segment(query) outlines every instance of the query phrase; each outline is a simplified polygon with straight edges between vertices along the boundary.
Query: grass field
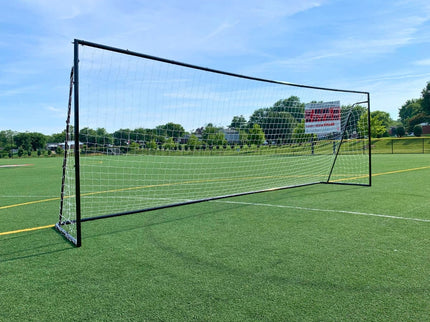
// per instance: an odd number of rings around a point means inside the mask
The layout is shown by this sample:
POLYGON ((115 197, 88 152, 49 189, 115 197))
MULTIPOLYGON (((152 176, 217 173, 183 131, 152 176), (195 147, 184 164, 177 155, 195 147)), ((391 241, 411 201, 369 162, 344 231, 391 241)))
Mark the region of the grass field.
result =
MULTIPOLYGON (((169 151, 167 155, 94 155, 81 158, 81 200, 82 216, 87 218, 97 216, 156 207, 222 196, 228 196, 255 191, 294 186, 327 181, 335 155, 331 154, 305 155, 293 155, 285 153, 270 154, 206 155, 199 153, 192 155, 184 155, 180 152, 169 151)), ((331 181, 342 181, 368 184, 368 154, 338 156, 337 161, 331 176, 331 181)), ((73 185, 66 193, 65 207, 75 213, 75 190, 73 185)), ((70 177, 74 178, 74 163, 69 163, 70 177)))
POLYGON ((57 221, 61 178, 61 158, 0 159, 0 165, 27 164, 19 167, 0 167, 0 321, 45 320, 78 321, 86 320, 215 321, 326 321, 341 320, 400 321, 429 321, 430 311, 430 156, 423 154, 404 154, 400 155, 375 155, 372 160, 373 187, 318 185, 251 195, 103 220, 83 223, 83 248, 74 248, 51 227, 57 221))
POLYGON ((420 153, 430 153, 430 137, 426 136, 420 138, 414 137, 392 138, 376 138, 372 139, 372 149, 373 153, 391 153, 398 154, 403 153, 407 154, 420 153))

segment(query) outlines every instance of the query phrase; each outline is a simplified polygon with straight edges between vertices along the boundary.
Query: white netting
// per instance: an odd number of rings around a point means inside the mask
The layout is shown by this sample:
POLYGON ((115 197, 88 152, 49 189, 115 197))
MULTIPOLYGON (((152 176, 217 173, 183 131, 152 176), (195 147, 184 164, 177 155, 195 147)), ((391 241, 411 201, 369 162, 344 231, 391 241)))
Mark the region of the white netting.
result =
MULTIPOLYGON (((302 87, 230 76, 86 46, 80 46, 79 69, 79 101, 81 150, 80 159, 80 181, 82 218, 125 212, 221 196, 328 181, 365 184, 369 182, 369 165, 367 135, 367 94, 302 87), (314 116, 305 118, 305 110, 314 116)), ((67 167, 67 181, 64 215, 72 221, 75 209, 74 184, 74 161, 70 155, 67 167)))

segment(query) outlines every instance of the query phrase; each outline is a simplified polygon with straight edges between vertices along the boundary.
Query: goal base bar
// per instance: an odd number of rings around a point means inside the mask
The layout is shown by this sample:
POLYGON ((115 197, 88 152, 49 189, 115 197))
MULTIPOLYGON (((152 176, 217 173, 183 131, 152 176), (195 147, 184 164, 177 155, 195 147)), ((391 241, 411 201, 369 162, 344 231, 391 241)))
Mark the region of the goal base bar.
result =
POLYGON ((79 241, 63 228, 60 224, 61 223, 56 223, 55 225, 55 229, 60 233, 68 240, 77 247, 80 247, 81 245, 80 241, 79 241))
POLYGON ((365 184, 344 183, 324 182, 314 182, 298 185, 282 187, 254 191, 235 194, 220 196, 213 197, 196 200, 192 200, 183 202, 170 204, 161 206, 148 208, 137 210, 117 213, 91 217, 81 218, 81 222, 92 221, 102 219, 122 216, 129 215, 151 211, 164 209, 171 208, 179 206, 188 205, 217 200, 234 197, 273 191, 283 190, 320 184, 332 184, 345 185, 366 186, 370 186, 365 184))
MULTIPOLYGON (((110 218, 141 213, 169 208, 206 202, 229 198, 259 193, 282 190, 321 184, 349 185, 350 186, 364 186, 369 187, 372 185, 366 184, 353 183, 331 182, 314 182, 305 184, 267 189, 249 192, 214 197, 196 200, 194 200, 154 207, 131 211, 104 215, 84 218, 81 218, 80 222, 92 221, 101 219, 110 218)), ((77 247, 81 247, 81 241, 73 236, 62 227, 63 225, 74 224, 77 222, 73 221, 69 222, 57 223, 55 225, 55 229, 74 245, 77 247)))
POLYGON ((356 183, 342 182, 320 182, 323 184, 341 185, 358 186, 367 187, 371 187, 371 184, 356 183))

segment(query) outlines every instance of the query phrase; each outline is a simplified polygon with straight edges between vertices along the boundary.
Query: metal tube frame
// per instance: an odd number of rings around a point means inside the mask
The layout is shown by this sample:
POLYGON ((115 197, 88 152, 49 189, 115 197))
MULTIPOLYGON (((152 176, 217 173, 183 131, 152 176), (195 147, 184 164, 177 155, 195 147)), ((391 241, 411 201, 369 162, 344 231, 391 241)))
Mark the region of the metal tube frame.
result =
MULTIPOLYGON (((196 200, 137 210, 93 217, 81 218, 80 167, 79 132, 79 45, 92 47, 119 53, 186 67, 219 74, 258 81, 304 88, 350 93, 367 94, 367 102, 358 102, 368 104, 368 109, 369 167, 369 184, 337 183, 336 184, 352 185, 367 186, 371 186, 371 155, 370 132, 370 95, 368 92, 349 90, 345 90, 296 84, 292 83, 265 79, 247 76, 218 70, 175 61, 131 51, 103 45, 82 40, 74 39, 74 46, 74 136, 75 172, 76 214, 76 220, 72 221, 76 226, 77 235, 75 244, 78 248, 82 245, 81 226, 82 222, 114 217, 133 214, 191 204, 217 200, 232 197, 270 191, 279 190, 312 185, 330 182, 315 182, 306 184, 268 189, 214 197, 196 200)), ((338 153, 342 142, 337 149, 336 158, 338 153)))

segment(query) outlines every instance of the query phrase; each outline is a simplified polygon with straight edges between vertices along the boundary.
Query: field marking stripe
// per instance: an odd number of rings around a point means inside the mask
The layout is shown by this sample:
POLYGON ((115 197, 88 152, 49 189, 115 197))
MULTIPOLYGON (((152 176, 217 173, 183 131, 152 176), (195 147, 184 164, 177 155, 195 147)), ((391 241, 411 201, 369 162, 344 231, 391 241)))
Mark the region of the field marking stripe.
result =
MULTIPOLYGON (((231 181, 240 180, 249 180, 262 179, 294 177, 303 177, 307 175, 296 175, 294 176, 256 176, 252 177, 232 178, 205 179, 201 180, 193 180, 178 182, 159 184, 148 185, 144 186, 130 187, 100 191, 90 192, 81 194, 81 197, 96 195, 101 194, 117 192, 135 190, 157 187, 171 186, 185 184, 189 184, 209 182, 231 181)), ((9 205, 5 206, 0 206, 0 210, 5 209, 22 206, 52 201, 56 201, 60 200, 60 197, 51 198, 33 201, 16 204, 9 205)), ((66 196, 63 198, 70 198, 75 196, 73 195, 71 196, 66 196)))
MULTIPOLYGON (((421 167, 406 169, 397 170, 385 172, 377 173, 372 174, 372 178, 373 177, 384 175, 400 173, 414 171, 426 169, 429 169, 430 167, 430 166, 425 166, 421 167)), ((369 176, 367 175, 361 175, 363 176, 351 177, 343 178, 332 180, 330 181, 332 182, 336 182, 350 180, 354 180, 359 179, 366 178, 369 176)))
POLYGON ((397 170, 386 172, 374 174, 371 176, 376 176, 389 174, 393 174, 405 172, 414 171, 418 170, 429 169, 430 167, 430 166, 425 166, 421 167, 407 169, 397 170))
POLYGON ((323 209, 294 206, 280 205, 260 203, 243 202, 237 201, 228 201, 224 200, 224 201, 219 200, 217 201, 211 201, 214 202, 233 204, 238 204, 254 206, 272 207, 293 209, 311 211, 324 212, 341 213, 357 215, 378 217, 394 219, 413 221, 424 222, 429 222, 430 224, 430 219, 411 218, 398 216, 378 214, 360 212, 341 210, 323 209))
POLYGON ((0 206, 0 210, 5 209, 21 206, 29 205, 39 203, 47 202, 51 201, 60 200, 60 197, 54 197, 56 198, 52 198, 46 199, 38 200, 27 202, 16 204, 4 206, 0 206))
POLYGON ((269 176, 261 176, 243 177, 235 178, 237 177, 229 178, 205 179, 184 181, 168 183, 161 184, 157 184, 142 186, 130 187, 101 191, 92 192, 81 194, 81 196, 88 196, 107 193, 126 191, 143 189, 155 187, 173 186, 176 185, 189 184, 211 182, 220 182, 241 180, 245 181, 246 180, 266 179, 279 178, 290 178, 292 177, 299 178, 311 176, 326 176, 324 175, 290 175, 286 176, 273 175, 269 176))
POLYGON ((14 234, 25 232, 33 231, 38 230, 50 228, 54 227, 56 225, 51 224, 51 225, 42 226, 29 228, 17 230, 4 232, 0 232, 0 236, 14 234))
MULTIPOLYGON (((106 193, 134 190, 156 187, 170 186, 183 184, 198 183, 207 182, 224 181, 245 180, 264 179, 282 177, 280 176, 258 176, 254 177, 234 178, 204 179, 206 180, 195 180, 180 182, 160 184, 151 185, 125 188, 102 191, 93 192, 82 194, 80 196, 88 196, 106 193)), ((46 202, 60 200, 60 197, 54 197, 56 198, 51 198, 39 200, 4 206, 0 206, 0 210, 5 209, 16 207, 46 202)), ((387 172, 377 173, 372 174, 372 177, 383 175, 399 173, 419 170, 428 169, 430 168, 430 166, 425 166, 421 167, 415 168, 397 170, 387 172)), ((332 180, 332 182, 336 182, 341 181, 358 179, 367 177, 368 175, 363 176, 344 178, 332 180)), ((301 175, 295 177, 303 177, 307 175, 301 175)), ((64 198, 69 198, 74 196, 68 196, 64 198)), ((288 177, 293 177, 291 176, 285 176, 288 177)))

